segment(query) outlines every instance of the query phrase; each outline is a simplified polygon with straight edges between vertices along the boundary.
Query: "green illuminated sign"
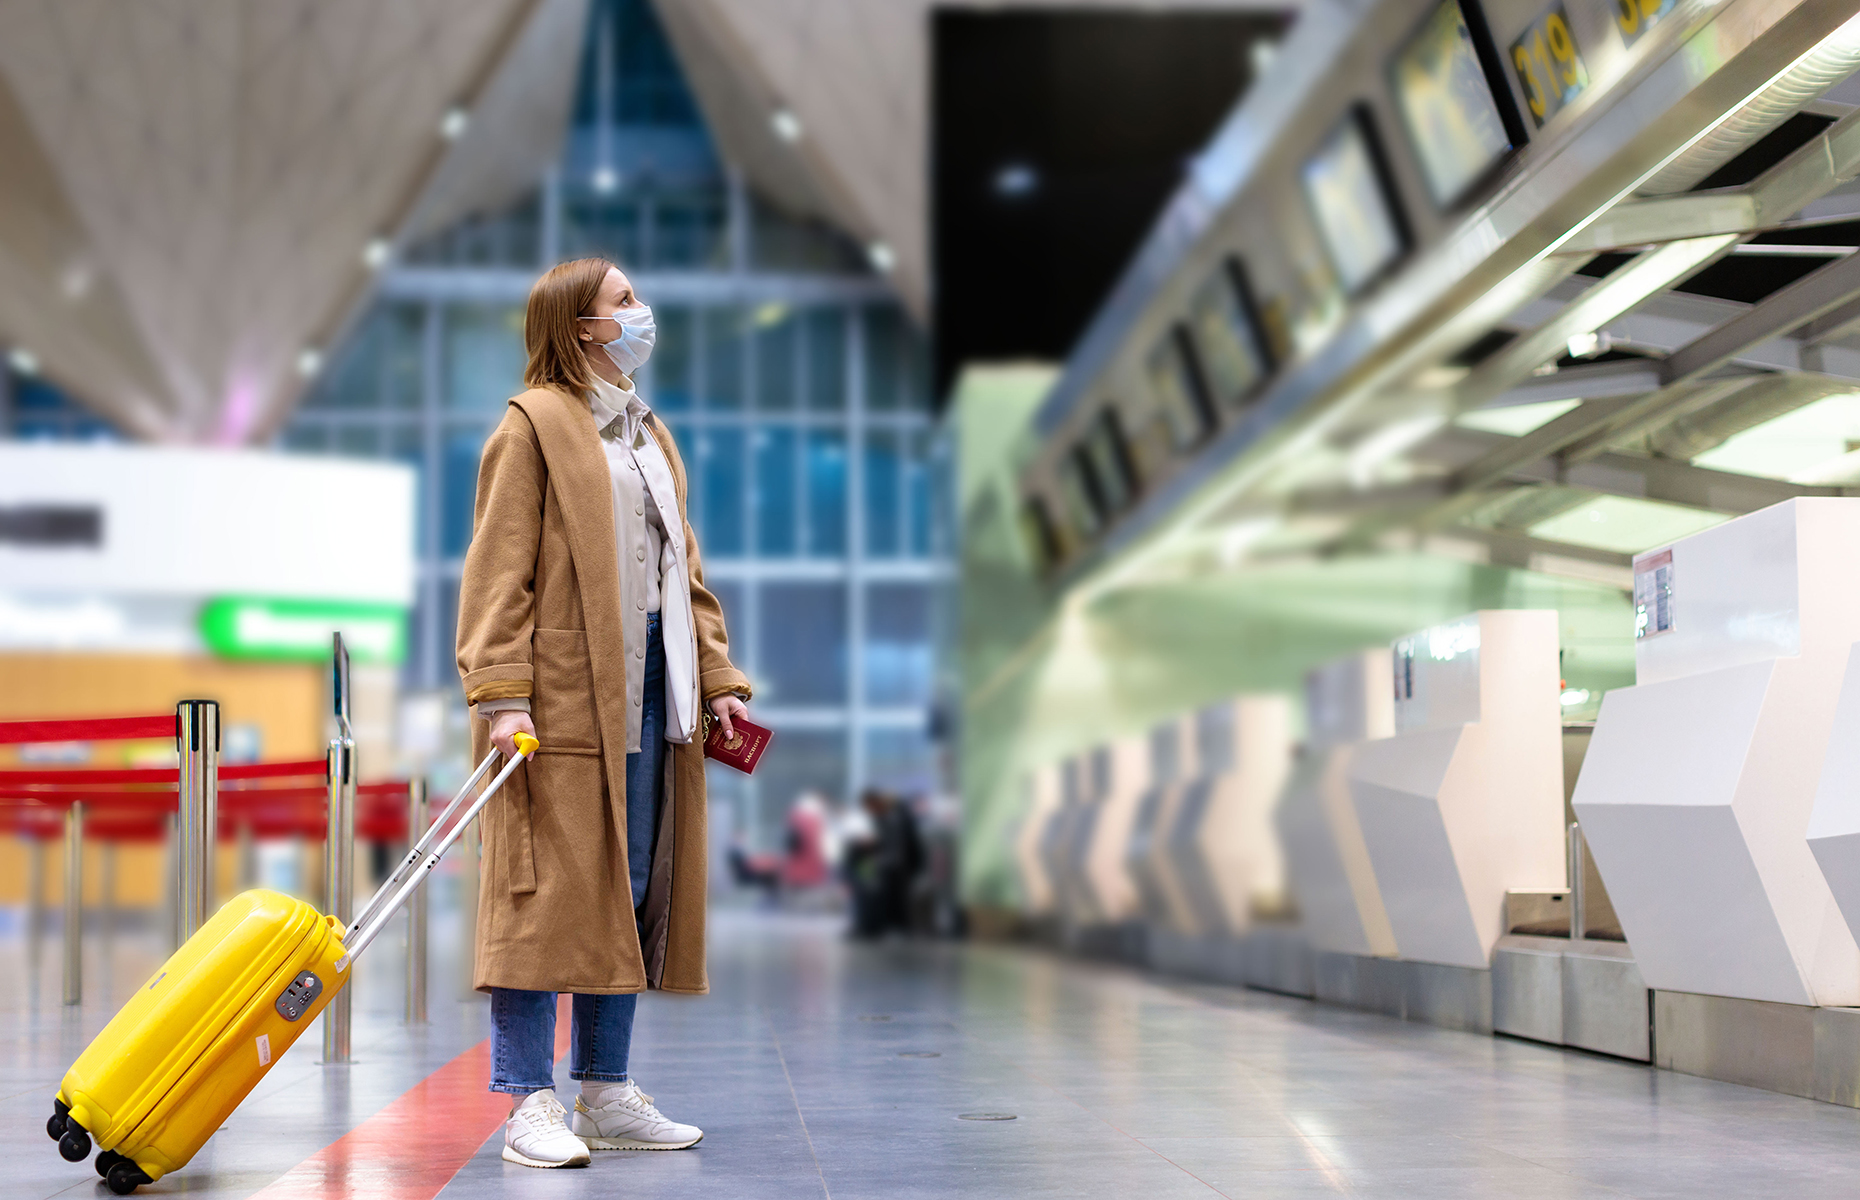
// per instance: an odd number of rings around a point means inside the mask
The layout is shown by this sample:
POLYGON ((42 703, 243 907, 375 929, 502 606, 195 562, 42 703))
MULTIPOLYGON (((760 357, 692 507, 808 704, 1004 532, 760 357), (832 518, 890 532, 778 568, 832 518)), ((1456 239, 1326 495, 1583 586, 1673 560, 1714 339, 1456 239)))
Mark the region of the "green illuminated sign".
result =
POLYGON ((339 630, 356 662, 398 664, 406 652, 406 609, 392 605, 248 597, 219 597, 206 602, 200 613, 200 633, 211 652, 225 658, 282 661, 322 661, 332 654, 332 635, 339 630))

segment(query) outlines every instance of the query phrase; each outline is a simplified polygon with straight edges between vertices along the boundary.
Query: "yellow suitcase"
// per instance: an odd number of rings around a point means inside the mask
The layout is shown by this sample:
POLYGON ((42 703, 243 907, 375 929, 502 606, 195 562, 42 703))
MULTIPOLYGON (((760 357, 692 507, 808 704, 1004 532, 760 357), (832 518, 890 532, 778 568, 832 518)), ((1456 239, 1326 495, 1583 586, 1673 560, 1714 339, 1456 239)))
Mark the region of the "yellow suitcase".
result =
POLYGON ((304 902, 268 889, 250 890, 229 901, 176 952, 103 1029, 65 1075, 46 1129, 66 1159, 77 1163, 89 1155, 92 1138, 101 1149, 95 1170, 119 1196, 184 1167, 353 975, 347 968, 433 869, 471 821, 537 744, 519 734, 519 751, 449 830, 448 822, 499 755, 491 752, 431 827, 418 841, 348 929, 304 902))

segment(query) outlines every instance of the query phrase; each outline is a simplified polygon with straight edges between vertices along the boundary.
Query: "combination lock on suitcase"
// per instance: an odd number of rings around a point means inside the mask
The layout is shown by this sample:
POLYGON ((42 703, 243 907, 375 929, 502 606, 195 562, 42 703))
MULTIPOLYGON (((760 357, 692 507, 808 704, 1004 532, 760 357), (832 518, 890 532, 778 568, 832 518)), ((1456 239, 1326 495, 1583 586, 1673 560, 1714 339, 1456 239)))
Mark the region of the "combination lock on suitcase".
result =
POLYGON ((88 1157, 93 1139, 101 1150, 94 1165, 113 1193, 122 1195, 184 1167, 353 975, 348 968, 422 882, 507 779, 538 748, 535 739, 518 734, 518 752, 455 823, 447 824, 500 755, 493 750, 347 929, 305 902, 262 888, 234 897, 176 951, 97 1036, 65 1075, 46 1129, 65 1159, 78 1163, 88 1157))

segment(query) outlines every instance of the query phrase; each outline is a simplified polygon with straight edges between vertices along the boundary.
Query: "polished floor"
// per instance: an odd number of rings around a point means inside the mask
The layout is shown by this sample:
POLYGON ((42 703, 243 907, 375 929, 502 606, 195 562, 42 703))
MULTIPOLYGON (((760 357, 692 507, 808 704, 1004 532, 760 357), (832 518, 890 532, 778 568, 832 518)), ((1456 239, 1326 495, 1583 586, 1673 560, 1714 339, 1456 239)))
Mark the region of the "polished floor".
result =
MULTIPOLYGON (((399 1018, 401 968, 391 948, 363 966, 354 1066, 322 1067, 313 1031, 190 1166, 141 1193, 216 1200, 365 1196, 372 1200, 598 1197, 1150 1197, 1848 1197, 1860 1190, 1860 1112, 1522 1042, 1454 1033, 1258 993, 1188 985, 1018 948, 949 944, 846 944, 831 919, 723 912, 714 923, 710 998, 649 997, 641 1009, 633 1068, 667 1113, 707 1129, 700 1147, 680 1153, 602 1154, 585 1170, 543 1172, 504 1164, 475 1083, 464 1098, 440 1085, 479 1078, 486 1006, 462 997, 443 922, 436 927, 432 1024, 409 1030, 399 1018), (440 1148, 448 1140, 465 1148, 449 1163, 440 1148)), ((42 1127, 62 1067, 155 960, 153 948, 127 936, 91 949, 89 1002, 75 1013, 59 1006, 56 943, 34 955, 18 936, 0 946, 0 1196, 107 1196, 87 1166, 63 1163, 42 1127)))

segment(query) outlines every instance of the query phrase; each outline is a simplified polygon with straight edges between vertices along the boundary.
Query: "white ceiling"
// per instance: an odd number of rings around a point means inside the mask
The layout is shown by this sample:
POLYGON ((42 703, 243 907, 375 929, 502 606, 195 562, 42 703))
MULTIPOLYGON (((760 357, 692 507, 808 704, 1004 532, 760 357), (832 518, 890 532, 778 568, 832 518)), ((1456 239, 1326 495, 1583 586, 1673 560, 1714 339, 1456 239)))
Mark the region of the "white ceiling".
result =
MULTIPOLYGON (((454 147, 463 156, 479 135, 446 141, 440 119, 454 104, 472 107, 497 92, 498 67, 532 22, 560 29, 565 8, 578 36, 583 0, 178 0, 8 0, 0 5, 0 152, 8 183, 0 192, 0 342, 30 351, 46 374, 140 437, 168 441, 238 443, 264 436, 281 418, 300 388, 299 355, 330 338, 368 286, 363 250, 372 238, 399 233, 454 147)), ((494 185, 499 171, 483 163, 451 174, 451 189, 494 185)), ((565 65, 544 78, 572 82, 575 44, 565 65)))
MULTIPOLYGON (((953 7, 937 0, 654 0, 725 159, 739 165, 758 190, 794 212, 824 218, 866 243, 883 242, 896 258, 891 277, 903 300, 920 316, 927 311, 929 287, 928 174, 930 16, 933 8, 953 7), (803 137, 792 145, 775 136, 770 117, 784 107, 799 118, 803 137)), ((1282 12, 1299 8, 1297 0, 1017 0, 1012 5, 988 3, 952 6, 979 9, 1205 9, 1282 12)))

